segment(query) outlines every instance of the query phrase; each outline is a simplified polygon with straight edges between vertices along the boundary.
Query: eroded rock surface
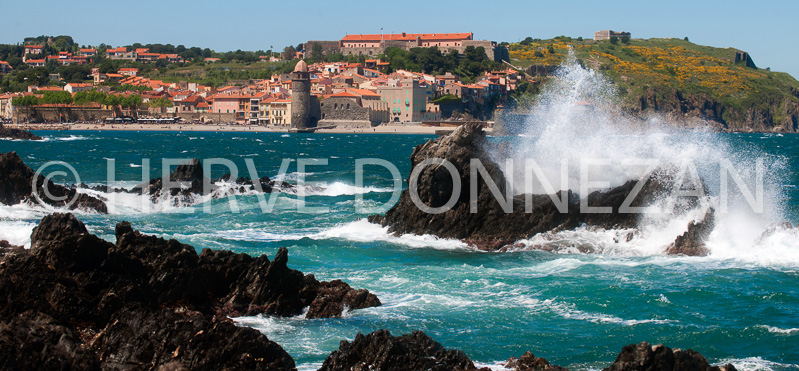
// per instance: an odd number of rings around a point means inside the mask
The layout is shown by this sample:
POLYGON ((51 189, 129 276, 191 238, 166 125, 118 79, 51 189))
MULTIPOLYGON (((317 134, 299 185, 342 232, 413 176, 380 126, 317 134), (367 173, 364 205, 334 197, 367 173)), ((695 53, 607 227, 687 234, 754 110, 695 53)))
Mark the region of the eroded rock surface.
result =
POLYGON ((313 277, 287 267, 288 251, 282 247, 271 262, 266 256, 255 257, 224 251, 205 249, 198 255, 193 247, 179 242, 146 235, 134 230, 126 221, 116 226, 117 244, 112 244, 88 232, 84 224, 71 214, 53 214, 43 218, 32 234, 30 250, 2 248, 10 253, 0 254, 0 331, 1 359, 17 362, 29 359, 29 363, 10 363, 8 368, 41 368, 30 359, 40 359, 44 368, 67 369, 79 364, 81 369, 114 368, 127 369, 154 369, 168 365, 193 369, 294 369, 294 362, 282 348, 254 329, 236 326, 227 316, 263 314, 286 316, 299 315, 308 307, 307 318, 340 316, 345 309, 354 310, 381 304, 376 296, 365 290, 355 290, 342 281, 320 282, 313 277), (45 357, 41 354, 49 347, 57 347, 60 351, 45 357), (13 355, 14 349, 25 349, 26 355, 13 355), (14 325, 27 326, 28 330, 15 329, 14 325), (28 342, 39 346, 25 348, 28 342))

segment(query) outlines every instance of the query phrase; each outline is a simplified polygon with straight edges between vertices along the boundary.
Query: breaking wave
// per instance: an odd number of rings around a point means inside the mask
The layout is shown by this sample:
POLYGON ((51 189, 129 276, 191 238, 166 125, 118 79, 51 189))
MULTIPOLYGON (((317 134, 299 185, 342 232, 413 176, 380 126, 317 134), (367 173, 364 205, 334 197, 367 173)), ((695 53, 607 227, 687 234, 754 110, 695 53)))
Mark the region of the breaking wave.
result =
MULTIPOLYGON (((594 70, 583 68, 572 54, 553 80, 545 86, 536 103, 517 120, 508 124, 508 131, 515 135, 493 150, 492 156, 502 168, 506 159, 513 159, 513 169, 505 169, 515 194, 533 193, 548 194, 560 190, 580 190, 582 177, 605 184, 588 190, 608 189, 645 176, 647 168, 679 169, 682 173, 699 180, 700 201, 692 210, 674 215, 642 214, 636 230, 610 230, 582 228, 572 231, 541 234, 517 244, 516 249, 543 249, 569 253, 591 252, 615 255, 662 255, 676 237, 686 232, 689 223, 701 221, 707 210, 715 209, 715 228, 706 242, 711 256, 718 259, 733 259, 766 265, 771 264, 799 265, 799 240, 795 229, 775 227, 787 220, 786 211, 786 159, 764 153, 757 148, 733 149, 728 137, 715 134, 710 128, 712 124, 698 120, 688 124, 660 115, 637 118, 622 110, 617 86, 594 70), (528 185, 524 168, 531 159, 540 170, 528 185), (594 160, 601 160, 603 165, 592 165, 594 160)), ((660 202, 679 202, 680 195, 673 192, 660 202)))

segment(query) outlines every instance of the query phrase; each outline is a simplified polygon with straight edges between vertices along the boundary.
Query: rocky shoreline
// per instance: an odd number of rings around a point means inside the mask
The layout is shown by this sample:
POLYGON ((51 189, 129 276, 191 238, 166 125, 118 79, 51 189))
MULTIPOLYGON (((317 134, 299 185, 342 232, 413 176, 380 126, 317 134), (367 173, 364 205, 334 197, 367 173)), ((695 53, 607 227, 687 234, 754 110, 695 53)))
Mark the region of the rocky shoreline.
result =
MULTIPOLYGON (((366 335, 358 334, 352 342, 342 341, 339 349, 331 353, 325 360, 319 371, 375 370, 388 371, 421 370, 450 371, 491 371, 488 367, 477 368, 463 351, 447 349, 421 331, 395 337, 386 330, 379 330, 366 335)), ((733 371, 737 369, 732 365, 711 366, 704 356, 693 350, 672 349, 662 345, 653 346, 646 342, 625 346, 612 364, 602 371, 733 371)), ((518 357, 511 357, 502 365, 505 369, 513 371, 569 371, 564 367, 550 364, 545 358, 539 358, 529 351, 518 357)))
MULTIPOLYGON (((636 229, 640 214, 621 212, 621 207, 635 188, 639 180, 630 180, 621 186, 604 191, 594 191, 586 196, 589 207, 610 207, 611 213, 582 213, 580 197, 571 191, 560 191, 555 195, 557 199, 565 200, 566 210, 561 211, 551 195, 542 194, 513 196, 510 213, 505 211, 483 178, 477 177, 476 205, 479 212, 471 213, 470 193, 472 186, 471 161, 478 158, 502 195, 507 194, 505 174, 488 152, 492 145, 479 125, 469 124, 461 127, 449 135, 432 140, 415 148, 410 158, 413 169, 425 162, 433 162, 419 173, 417 191, 420 201, 430 207, 442 207, 451 199, 456 200, 449 210, 438 214, 425 212, 413 202, 410 189, 404 190, 398 203, 383 215, 373 215, 368 218, 370 222, 389 227, 390 233, 401 234, 433 235, 443 238, 459 239, 482 250, 493 251, 513 249, 516 242, 543 233, 553 233, 582 227, 608 229, 636 229), (454 179, 441 160, 447 160, 457 171, 461 185, 459 194, 455 194, 454 179), (532 199, 532 209, 526 210, 527 196, 532 199)), ((713 229, 714 209, 708 208, 703 218, 689 224, 685 233, 677 238, 667 249, 667 254, 707 255, 704 241, 713 229)), ((660 168, 645 180, 637 196, 629 206, 634 207, 645 207, 668 196, 672 189, 677 189, 675 170, 660 168)), ((689 208, 698 206, 698 196, 682 197, 689 208)), ((631 239, 636 236, 632 232, 626 238, 631 239)), ((594 252, 589 249, 581 252, 594 252)))
POLYGON ((273 258, 206 249, 198 255, 191 246, 142 234, 123 221, 116 228, 117 243, 113 244, 89 233, 84 225, 71 214, 53 214, 43 218, 32 234, 30 250, 5 246, 0 257, 0 319, 1 369, 154 369, 172 364, 172 369, 294 369, 294 362, 282 348, 254 329, 236 326, 228 317, 260 314, 293 317, 305 313, 306 318, 337 317, 346 311, 382 305, 378 298, 366 290, 357 290, 340 280, 324 282, 287 267, 288 251, 282 247, 273 258))
MULTIPOLYGON (((139 233, 127 222, 118 223, 115 231, 117 242, 113 244, 89 233, 84 224, 70 214, 52 214, 43 218, 31 235, 31 249, 0 242, 0 368, 12 370, 42 369, 123 370, 141 369, 158 370, 219 369, 296 370, 294 360, 282 347, 254 329, 235 325, 230 317, 261 314, 276 316, 304 316, 309 319, 341 316, 343 312, 382 305, 378 298, 366 290, 357 290, 340 280, 324 282, 287 267, 288 251, 282 247, 272 259, 205 248, 199 255, 192 246, 139 233)), ((320 370, 478 370, 464 352, 445 348, 421 331, 396 337, 384 329, 365 335, 358 334, 352 342, 342 341, 340 347, 326 358, 320 370)), ((734 366, 711 367, 705 358, 692 350, 682 351, 644 343, 624 347, 607 371, 648 370, 735 370, 734 366)), ((511 358, 503 366, 510 370, 566 370, 528 352, 518 358, 511 358)))
MULTIPOLYGON (((255 370, 296 370, 294 360, 282 347, 254 329, 235 325, 229 317, 259 314, 279 316, 295 316, 304 313, 307 319, 341 316, 343 312, 382 305, 378 298, 366 290, 356 290, 340 280, 324 282, 287 267, 287 249, 281 248, 271 261, 265 256, 256 257, 224 251, 205 249, 198 255, 192 246, 142 234, 123 221, 116 226, 117 243, 113 244, 89 233, 84 225, 71 214, 52 214, 43 218, 31 235, 32 245, 28 250, 0 242, 0 368, 11 370, 43 369, 128 370, 250 369, 255 370)), ((379 330, 367 335, 358 334, 352 342, 342 341, 340 347, 326 358, 320 370, 478 370, 464 352, 445 348, 421 331, 395 337, 386 330, 379 330)), ((661 370, 684 370, 733 371, 733 365, 712 367, 700 353, 641 343, 625 347, 606 371, 661 370)), ((541 370, 566 370, 528 352, 518 358, 510 358, 503 367, 516 371, 541 370)))

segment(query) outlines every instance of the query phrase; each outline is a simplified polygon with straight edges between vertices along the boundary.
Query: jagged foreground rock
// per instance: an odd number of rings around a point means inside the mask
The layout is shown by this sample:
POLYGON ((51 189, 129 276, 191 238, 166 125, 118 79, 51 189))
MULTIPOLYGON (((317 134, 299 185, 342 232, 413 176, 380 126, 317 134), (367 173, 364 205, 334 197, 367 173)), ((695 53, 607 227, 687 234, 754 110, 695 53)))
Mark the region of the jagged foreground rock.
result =
MULTIPOLYGON (((390 232, 398 234, 431 234, 439 237, 459 239, 483 250, 497 250, 507 248, 517 241, 542 233, 575 229, 582 225, 605 229, 634 228, 638 225, 639 214, 618 212, 638 181, 631 180, 620 186, 606 191, 596 191, 587 195, 589 207, 612 207, 612 213, 580 213, 580 197, 570 190, 558 192, 557 199, 568 198, 568 212, 561 213, 549 195, 532 195, 532 212, 525 212, 526 195, 514 196, 512 212, 506 213, 482 177, 478 176, 477 193, 478 213, 470 213, 471 159, 479 159, 502 194, 506 194, 506 179, 501 169, 490 156, 487 149, 491 146, 480 126, 475 123, 462 126, 449 135, 432 140, 415 148, 410 160, 414 168, 426 160, 436 158, 448 160, 457 170, 462 186, 456 202, 450 210, 439 214, 429 214, 415 205, 407 188, 403 193, 398 203, 384 215, 371 215, 368 221, 389 227, 390 232)), ((417 186, 420 201, 432 208, 444 206, 451 198, 454 188, 452 175, 442 164, 430 164, 420 172, 417 186)), ((670 254, 703 255, 707 253, 703 242, 712 229, 714 211, 710 208, 703 219, 688 226, 688 231, 667 249, 670 254)), ((668 194, 673 188, 676 174, 668 169, 660 169, 647 179, 630 207, 645 207, 668 194)), ((686 197, 682 206, 691 208, 700 201, 695 197, 686 197)))
POLYGON ((43 140, 43 138, 28 131, 19 129, 5 127, 3 124, 0 124, 0 139, 6 139, 29 140, 34 140, 38 141, 43 140))
MULTIPOLYGON (((417 330, 411 334, 394 337, 386 330, 379 330, 367 335, 358 334, 352 342, 342 341, 338 350, 333 352, 327 357, 319 371, 338 371, 361 370, 388 371, 421 370, 446 371, 473 370, 477 369, 473 363, 462 351, 446 349, 423 332, 417 330)), ((662 345, 651 346, 648 342, 642 342, 637 345, 626 345, 613 364, 602 371, 734 371, 735 367, 730 364, 723 366, 711 366, 701 354, 692 350, 671 349, 662 345)), ((509 358, 503 367, 516 371, 569 371, 566 368, 550 364, 546 359, 536 357, 529 351, 518 358, 509 358)), ((480 371, 489 371, 487 367, 480 371)))
POLYGON ((205 249, 199 256, 191 246, 138 233, 126 221, 116 225, 117 244, 112 244, 89 233, 84 225, 71 214, 53 214, 44 218, 32 233, 30 250, 8 247, 0 256, 0 369, 154 369, 172 363, 171 367, 184 366, 193 369, 294 369, 294 362, 282 348, 254 329, 238 327, 227 317, 260 313, 283 316, 299 315, 308 307, 307 318, 340 316, 345 308, 352 310, 381 305, 376 296, 365 290, 355 290, 342 281, 320 282, 313 277, 287 267, 287 249, 281 248, 271 262, 266 258, 205 249))

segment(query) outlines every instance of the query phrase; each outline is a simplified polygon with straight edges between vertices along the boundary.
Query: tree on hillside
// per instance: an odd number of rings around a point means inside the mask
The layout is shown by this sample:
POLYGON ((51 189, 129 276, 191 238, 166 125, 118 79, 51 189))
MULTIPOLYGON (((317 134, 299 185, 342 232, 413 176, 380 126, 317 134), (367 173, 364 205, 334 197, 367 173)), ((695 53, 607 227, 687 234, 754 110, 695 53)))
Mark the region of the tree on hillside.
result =
POLYGON ((310 60, 314 63, 321 62, 324 60, 323 49, 320 43, 313 43, 312 48, 311 46, 310 60))
POLYGON ((621 42, 624 44, 629 44, 631 39, 629 35, 625 35, 621 37, 621 42))
POLYGON ((283 59, 286 60, 290 60, 294 59, 297 50, 292 46, 288 46, 284 48, 283 55, 283 59))
POLYGON ((609 40, 611 44, 615 45, 618 44, 619 40, 618 37, 614 36, 611 36, 609 40))

